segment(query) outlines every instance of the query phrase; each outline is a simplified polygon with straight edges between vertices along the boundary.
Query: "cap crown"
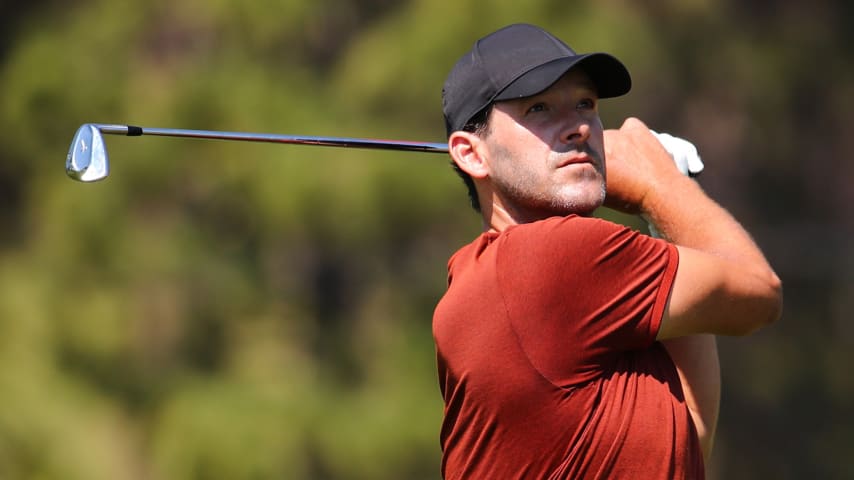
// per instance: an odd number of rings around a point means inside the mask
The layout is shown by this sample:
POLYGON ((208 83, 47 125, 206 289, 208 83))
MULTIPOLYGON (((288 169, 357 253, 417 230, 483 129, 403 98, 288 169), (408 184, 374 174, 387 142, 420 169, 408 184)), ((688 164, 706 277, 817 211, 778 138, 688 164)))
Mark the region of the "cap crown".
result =
POLYGON ((443 90, 443 110, 448 134, 461 128, 479 112, 495 101, 534 95, 548 88, 572 67, 582 62, 602 98, 624 94, 630 89, 631 83, 629 73, 620 62, 610 55, 599 53, 579 55, 566 44, 541 28, 527 24, 512 24, 478 40, 469 52, 462 56, 448 75, 443 90))

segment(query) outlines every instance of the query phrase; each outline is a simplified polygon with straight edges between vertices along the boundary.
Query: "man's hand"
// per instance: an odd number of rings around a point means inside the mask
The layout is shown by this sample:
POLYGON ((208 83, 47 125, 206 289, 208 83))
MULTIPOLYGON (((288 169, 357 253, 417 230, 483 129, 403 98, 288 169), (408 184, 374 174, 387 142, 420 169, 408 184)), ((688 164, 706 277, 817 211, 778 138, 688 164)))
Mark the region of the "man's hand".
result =
POLYGON ((664 189, 674 181, 685 181, 673 158, 652 131, 642 122, 635 118, 628 118, 618 130, 605 130, 605 139, 607 191, 605 206, 627 213, 634 214, 644 213, 646 200, 651 192, 664 189))

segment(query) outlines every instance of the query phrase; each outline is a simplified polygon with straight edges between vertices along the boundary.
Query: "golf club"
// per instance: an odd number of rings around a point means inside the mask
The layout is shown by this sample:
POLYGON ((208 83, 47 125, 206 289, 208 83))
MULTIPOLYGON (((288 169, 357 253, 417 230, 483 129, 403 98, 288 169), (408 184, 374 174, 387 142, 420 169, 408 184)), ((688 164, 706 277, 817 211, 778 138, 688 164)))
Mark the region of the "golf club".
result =
POLYGON ((150 135, 273 143, 392 150, 440 153, 448 153, 447 144, 390 140, 331 137, 301 136, 257 133, 197 130, 139 127, 128 125, 100 124, 88 123, 82 125, 75 134, 66 159, 66 172, 72 179, 83 182, 94 182, 109 176, 109 161, 102 134, 133 136, 150 135))

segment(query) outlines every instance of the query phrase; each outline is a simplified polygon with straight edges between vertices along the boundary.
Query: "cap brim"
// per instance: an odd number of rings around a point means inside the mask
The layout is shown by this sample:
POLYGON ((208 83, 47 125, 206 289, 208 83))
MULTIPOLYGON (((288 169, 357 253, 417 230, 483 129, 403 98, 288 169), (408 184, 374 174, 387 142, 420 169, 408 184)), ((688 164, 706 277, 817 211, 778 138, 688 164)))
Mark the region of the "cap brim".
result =
POLYGON ((507 100, 535 95, 547 89, 572 68, 578 67, 584 70, 590 77, 597 89, 598 97, 603 98, 608 98, 620 96, 629 92, 631 88, 631 77, 625 66, 613 56, 603 53, 593 53, 575 56, 559 58, 530 70, 520 76, 512 82, 503 90, 497 94, 493 101, 507 100))

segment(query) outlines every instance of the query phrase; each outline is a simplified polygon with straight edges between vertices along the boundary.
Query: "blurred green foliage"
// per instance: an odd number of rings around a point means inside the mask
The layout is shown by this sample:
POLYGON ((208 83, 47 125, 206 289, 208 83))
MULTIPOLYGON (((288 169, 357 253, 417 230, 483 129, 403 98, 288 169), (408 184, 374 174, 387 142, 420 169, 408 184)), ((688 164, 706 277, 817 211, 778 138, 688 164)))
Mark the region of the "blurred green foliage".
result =
MULTIPOLYGON (((852 136, 846 133, 854 103, 853 8, 843 1, 655 2, 351 0, 171 1, 88 0, 71 2, 8 2, 0 7, 0 379, 0 479, 438 479, 441 408, 430 328, 432 308, 444 290, 446 258, 481 228, 445 158, 433 155, 173 139, 107 137, 114 174, 97 185, 76 184, 63 175, 63 158, 76 127, 85 122, 124 123, 166 127, 442 141, 440 87, 449 68, 476 38, 509 22, 531 21, 559 34, 580 51, 606 50, 626 61, 636 84, 630 96, 604 104, 603 119, 613 127, 629 114, 697 143, 708 167, 702 185, 747 224, 780 272, 788 290, 784 321, 748 339, 721 339, 725 395, 711 478, 850 478, 854 411, 852 300, 852 136)), ((604 211, 601 215, 642 228, 636 220, 604 211)))

